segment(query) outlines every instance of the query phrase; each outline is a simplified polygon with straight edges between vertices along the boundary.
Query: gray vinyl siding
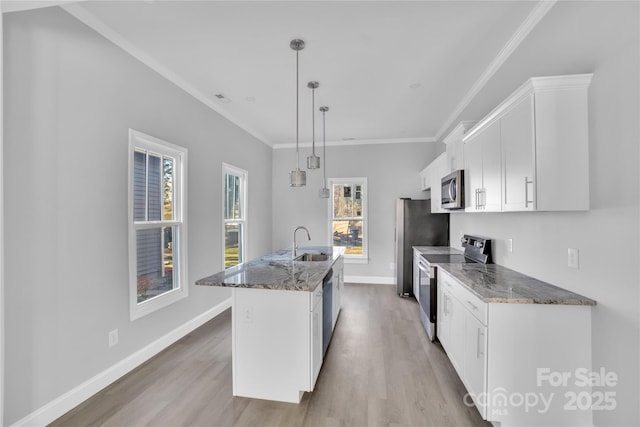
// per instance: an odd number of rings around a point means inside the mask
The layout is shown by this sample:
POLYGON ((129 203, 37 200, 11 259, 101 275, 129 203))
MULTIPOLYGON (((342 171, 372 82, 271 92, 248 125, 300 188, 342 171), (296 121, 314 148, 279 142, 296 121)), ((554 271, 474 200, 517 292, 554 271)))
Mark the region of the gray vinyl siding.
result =
MULTIPOLYGON (((134 221, 161 220, 162 211, 161 170, 161 158, 147 153, 136 151, 134 155, 134 221)), ((154 229, 138 230, 136 236, 137 276, 139 277, 149 274, 161 275, 162 259, 162 249, 161 228, 154 229)))
POLYGON ((136 235, 137 272, 137 277, 148 275, 160 275, 162 265, 161 228, 155 228, 153 229, 137 230, 136 235))

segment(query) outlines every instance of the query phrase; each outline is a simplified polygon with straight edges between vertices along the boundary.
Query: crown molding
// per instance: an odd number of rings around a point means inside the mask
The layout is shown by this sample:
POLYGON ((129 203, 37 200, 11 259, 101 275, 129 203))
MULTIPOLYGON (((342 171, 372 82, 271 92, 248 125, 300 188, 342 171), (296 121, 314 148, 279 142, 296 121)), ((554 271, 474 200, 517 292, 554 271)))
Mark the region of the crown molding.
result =
POLYGON ((86 25, 162 76, 226 119, 271 148, 271 142, 262 135, 226 111, 222 109, 211 99, 188 83, 175 73, 144 52, 82 6, 79 4, 76 3, 72 4, 61 4, 60 7, 86 25))
POLYGON ((556 4, 558 0, 540 0, 494 59, 480 76, 437 132, 436 139, 440 139, 465 109, 493 76, 502 66, 514 51, 537 25, 540 21, 556 4))
MULTIPOLYGON (((414 138, 400 138, 378 139, 363 139, 331 141, 326 141, 326 146, 342 146, 365 145, 395 144, 414 143, 428 143, 437 142, 436 137, 418 137, 414 138)), ((296 143, 278 143, 272 145, 272 149, 287 149, 296 148, 296 143)), ((297 144, 301 148, 311 148, 313 143, 307 142, 297 144)), ((320 147, 322 143, 316 143, 316 148, 320 147)))

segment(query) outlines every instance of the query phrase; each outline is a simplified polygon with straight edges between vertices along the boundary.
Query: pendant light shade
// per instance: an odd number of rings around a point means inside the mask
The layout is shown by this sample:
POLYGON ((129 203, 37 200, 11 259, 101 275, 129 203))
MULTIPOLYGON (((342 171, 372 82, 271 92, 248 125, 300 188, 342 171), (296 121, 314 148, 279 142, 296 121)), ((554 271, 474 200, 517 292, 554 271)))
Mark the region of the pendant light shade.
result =
POLYGON ((292 170, 290 173, 290 187, 301 187, 306 185, 306 172, 301 170, 299 166, 299 61, 298 59, 300 50, 304 49, 305 45, 304 41, 300 39, 295 39, 290 42, 290 48, 296 52, 296 170, 292 170))
POLYGON ((327 187, 326 178, 326 164, 327 160, 326 153, 326 141, 325 118, 325 114, 330 108, 326 106, 322 106, 319 110, 322 112, 323 122, 323 156, 324 160, 323 167, 323 187, 319 191, 319 198, 330 198, 330 191, 327 187))
POLYGON ((307 157, 307 169, 320 169, 320 159, 315 153, 315 90, 320 84, 316 81, 310 81, 307 86, 312 89, 312 109, 311 107, 312 115, 312 155, 307 157))

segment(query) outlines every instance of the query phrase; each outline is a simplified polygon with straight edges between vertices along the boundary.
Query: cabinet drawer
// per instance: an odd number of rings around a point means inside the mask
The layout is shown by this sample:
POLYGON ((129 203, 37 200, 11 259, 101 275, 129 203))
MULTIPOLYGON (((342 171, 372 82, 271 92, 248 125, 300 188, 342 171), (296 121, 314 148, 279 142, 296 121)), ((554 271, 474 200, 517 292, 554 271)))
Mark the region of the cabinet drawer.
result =
POLYGON ((475 317, 483 324, 487 326, 487 304, 475 295, 445 271, 440 268, 438 270, 438 285, 442 286, 446 289, 475 317))

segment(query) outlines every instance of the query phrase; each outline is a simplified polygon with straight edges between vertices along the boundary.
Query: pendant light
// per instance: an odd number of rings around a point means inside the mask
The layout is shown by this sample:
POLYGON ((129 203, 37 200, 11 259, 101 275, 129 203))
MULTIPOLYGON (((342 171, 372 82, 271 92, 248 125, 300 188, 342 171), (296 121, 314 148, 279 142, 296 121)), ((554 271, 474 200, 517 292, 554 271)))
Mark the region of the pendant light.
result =
POLYGON ((290 42, 290 48, 296 52, 296 170, 290 171, 290 187, 301 187, 306 185, 306 171, 300 170, 299 163, 299 69, 298 58, 300 50, 304 49, 305 45, 304 41, 300 39, 295 39, 290 42))
POLYGON ((330 198, 330 191, 326 184, 326 164, 327 160, 326 153, 326 141, 325 118, 325 114, 330 108, 326 106, 322 106, 319 110, 322 112, 323 120, 323 156, 324 160, 323 165, 323 187, 319 191, 319 198, 330 198))
POLYGON ((320 168, 320 159, 315 153, 315 90, 320 84, 316 81, 310 81, 307 86, 312 89, 312 144, 312 155, 307 157, 307 169, 316 169, 320 168))

